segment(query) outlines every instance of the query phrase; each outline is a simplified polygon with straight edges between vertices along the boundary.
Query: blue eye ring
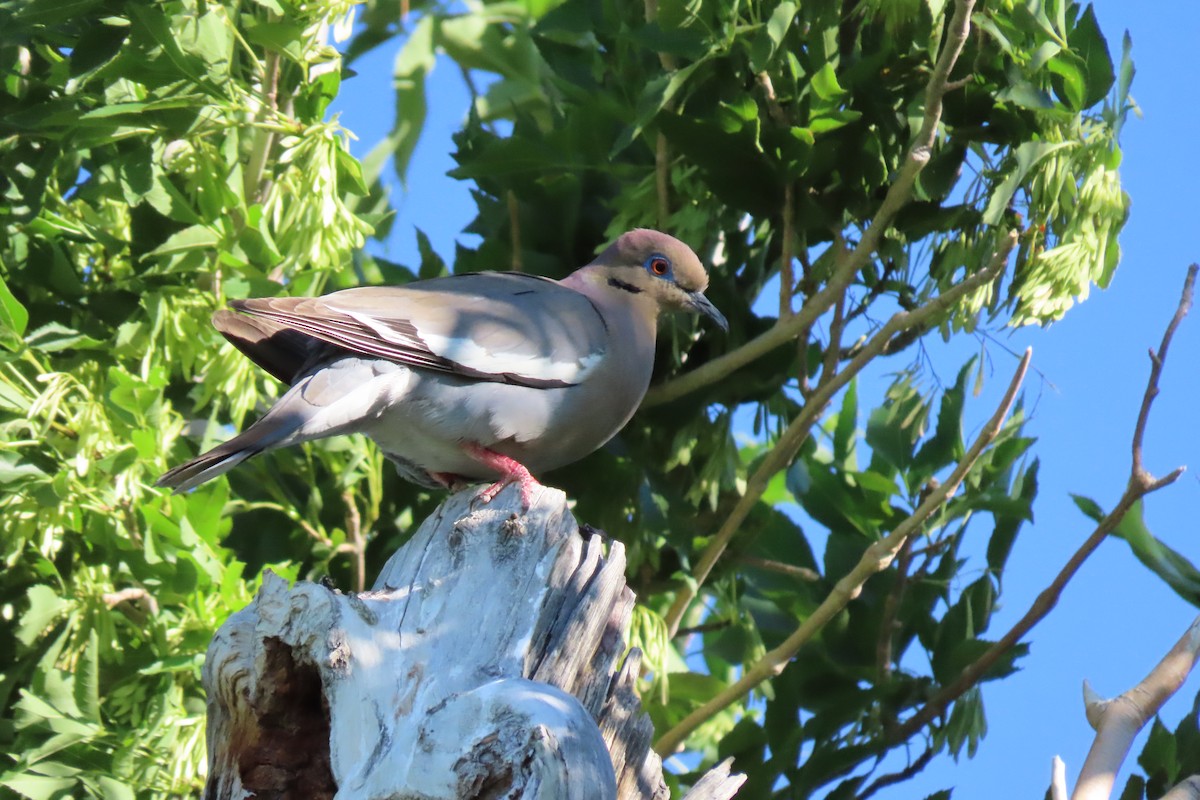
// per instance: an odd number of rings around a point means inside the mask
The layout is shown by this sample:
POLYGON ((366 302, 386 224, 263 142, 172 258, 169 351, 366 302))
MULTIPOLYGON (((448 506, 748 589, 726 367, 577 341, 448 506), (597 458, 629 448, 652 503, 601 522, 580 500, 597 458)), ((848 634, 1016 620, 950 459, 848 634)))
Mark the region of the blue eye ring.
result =
POLYGON ((649 273, 655 276, 664 278, 670 275, 671 271, 671 263, 668 258, 660 254, 654 254, 647 259, 645 263, 645 267, 649 273))

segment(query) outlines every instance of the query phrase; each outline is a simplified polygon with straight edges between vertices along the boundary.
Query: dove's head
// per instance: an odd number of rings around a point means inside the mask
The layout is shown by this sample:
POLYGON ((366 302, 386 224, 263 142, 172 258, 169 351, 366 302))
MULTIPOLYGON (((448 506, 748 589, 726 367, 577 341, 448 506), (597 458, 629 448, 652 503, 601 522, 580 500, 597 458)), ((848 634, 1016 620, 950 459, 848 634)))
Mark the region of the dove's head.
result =
POLYGON ((646 229, 635 229, 622 235, 593 261, 593 265, 606 268, 609 284, 619 290, 652 298, 660 310, 688 310, 708 316, 724 330, 728 330, 727 320, 703 294, 708 285, 708 275, 694 251, 678 239, 660 232, 646 229))

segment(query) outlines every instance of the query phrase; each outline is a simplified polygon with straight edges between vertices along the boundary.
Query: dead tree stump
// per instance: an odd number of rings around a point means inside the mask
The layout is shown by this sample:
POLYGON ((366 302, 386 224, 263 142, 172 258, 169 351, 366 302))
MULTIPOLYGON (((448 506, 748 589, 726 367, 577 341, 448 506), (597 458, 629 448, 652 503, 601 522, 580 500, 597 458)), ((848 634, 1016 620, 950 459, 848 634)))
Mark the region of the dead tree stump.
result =
MULTIPOLYGON (((210 645, 203 675, 208 697, 209 800, 336 798, 340 800, 501 800, 664 800, 669 797, 659 758, 650 747, 653 731, 634 690, 641 654, 632 650, 617 670, 634 598, 624 581, 624 549, 620 542, 582 537, 561 491, 548 489, 536 494, 531 510, 520 515, 517 493, 508 489, 489 505, 472 508, 470 491, 451 495, 388 562, 372 590, 355 596, 305 581, 292 586, 270 574, 252 604, 229 618, 210 645)), ((728 800, 744 781, 723 764, 692 788, 687 800, 728 800)))

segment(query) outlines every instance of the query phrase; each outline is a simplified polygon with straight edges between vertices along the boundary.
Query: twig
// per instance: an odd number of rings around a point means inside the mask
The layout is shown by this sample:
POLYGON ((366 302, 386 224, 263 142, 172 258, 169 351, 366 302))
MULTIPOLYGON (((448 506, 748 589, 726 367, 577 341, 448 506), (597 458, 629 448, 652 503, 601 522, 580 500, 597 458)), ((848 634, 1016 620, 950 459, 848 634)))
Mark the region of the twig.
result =
POLYGON ((343 491, 342 499, 346 506, 346 527, 352 549, 351 551, 354 567, 354 593, 360 593, 365 591, 365 540, 363 535, 361 518, 352 490, 343 491))
POLYGON ((846 299, 844 292, 842 297, 834 304, 834 316, 830 326, 829 337, 829 344, 826 351, 822 369, 822 378, 831 380, 836 373, 840 359, 842 335, 845 327, 845 309, 846 299))
POLYGON ((809 641, 852 600, 857 597, 868 579, 889 566, 906 539, 919 530, 924 523, 957 489, 984 450, 998 435, 1013 403, 1028 367, 1032 350, 1027 350, 998 408, 945 482, 930 493, 914 512, 885 537, 869 546, 856 566, 840 580, 822 602, 786 640, 745 671, 742 678, 723 690, 668 731, 654 745, 660 756, 674 752, 696 728, 767 680, 781 673, 800 648, 809 641))
POLYGON ((770 75, 765 70, 756 74, 756 80, 763 89, 769 116, 775 124, 787 128, 790 124, 787 114, 779 102, 770 75))
MULTIPOLYGON (((741 555, 736 560, 740 563, 792 577, 805 582, 815 582, 820 580, 821 576, 814 570, 773 560, 745 555, 741 555)), ((679 633, 683 634, 685 629, 680 629, 679 633)))
POLYGON ((1087 559, 1117 526, 1131 507, 1143 497, 1176 481, 1185 470, 1181 466, 1157 481, 1140 464, 1143 437, 1150 408, 1158 391, 1158 381, 1170 341, 1179 322, 1191 306, 1195 281, 1198 268, 1194 263, 1188 271, 1179 305, 1157 353, 1151 355, 1152 367, 1133 436, 1131 475, 1125 491, 1114 509, 1102 519, 1088 538, 1071 557, 1046 589, 1039 594, 1023 617, 998 641, 973 663, 963 670, 959 677, 936 693, 922 708, 894 732, 892 741, 901 741, 908 738, 942 714, 947 706, 979 681, 993 665, 1031 630, 1053 609, 1066 586, 1087 559))
MULTIPOLYGON (((1200 646, 1200 617, 1197 617, 1183 636, 1151 672, 1136 686, 1114 699, 1100 702, 1096 737, 1085 761, 1072 796, 1074 800, 1106 800, 1110 797, 1116 775, 1136 735, 1171 696, 1178 691, 1195 665, 1200 646)), ((1085 682, 1085 694, 1095 696, 1085 682)), ((1097 702, 1087 704, 1095 709, 1097 702)))
POLYGON ((506 202, 510 225, 512 250, 510 270, 517 272, 523 272, 521 232, 518 201, 515 192, 509 189, 506 193, 506 202))
MULTIPOLYGON (((655 181, 657 201, 657 224, 660 230, 666 230, 669 224, 670 210, 670 184, 669 180, 670 150, 665 134, 659 131, 655 140, 655 181)), ((658 0, 644 0, 644 17, 647 23, 656 23, 658 11, 658 0)), ((663 70, 668 73, 674 72, 678 66, 671 54, 659 51, 658 55, 660 64, 663 70)), ((673 109, 674 103, 669 100, 662 105, 665 112, 673 109)))
POLYGON ((1150 350, 1151 371, 1135 427, 1132 443, 1132 478, 1144 482, 1152 481, 1143 464, 1143 440, 1151 406, 1159 391, 1159 381, 1170 343, 1176 330, 1192 306, 1196 276, 1200 265, 1192 264, 1188 270, 1180 302, 1165 332, 1158 351, 1150 350))
POLYGON ((782 320, 793 315, 792 299, 796 291, 793 267, 793 218, 794 212, 793 197, 794 185, 790 180, 785 187, 785 195, 782 213, 782 243, 780 259, 780 276, 779 319, 782 320))
POLYGON ((107 608, 112 609, 124 603, 138 603, 144 607, 144 612, 139 612, 143 618, 147 615, 154 616, 158 614, 159 607, 155 598, 143 588, 137 587, 129 587, 118 591, 103 594, 101 598, 107 608))
POLYGON ((669 171, 670 155, 668 143, 665 135, 661 131, 656 135, 655 146, 655 179, 657 202, 657 225, 660 230, 664 230, 669 226, 670 210, 670 194, 669 171))
MULTIPOLYGON (((267 160, 275 139, 275 132, 263 126, 254 128, 251 148, 244 175, 243 193, 248 204, 261 200, 265 195, 268 184, 263 181, 267 160)), ((278 84, 280 68, 280 54, 274 50, 269 50, 265 56, 261 90, 262 94, 261 104, 255 116, 256 121, 265 121, 274 116, 278 109, 278 84)))
POLYGON ((684 636, 702 633, 707 633, 725 629, 731 626, 733 620, 727 619, 704 623, 679 630, 679 634, 684 636))
POLYGON ((841 371, 819 385, 747 482, 746 490, 709 544, 692 571, 693 581, 681 587, 673 604, 666 615, 669 635, 673 637, 687 608, 735 533, 766 490, 772 477, 791 462, 807 437, 814 423, 832 397, 867 365, 883 348, 895 333, 934 317, 953 306, 960 299, 989 281, 1005 267, 1008 256, 1017 241, 1016 231, 1011 231, 989 265, 914 311, 898 311, 841 371))
POLYGON ((879 681, 885 680, 891 673, 891 664, 893 656, 893 641, 896 628, 896 619, 901 602, 908 584, 913 551, 911 536, 902 545, 897 559, 896 580, 884 603, 876 648, 876 668, 879 681))
POLYGON ((883 775, 876 779, 861 793, 856 796, 858 800, 866 800, 881 789, 910 779, 924 769, 931 761, 935 753, 934 748, 927 748, 918 758, 905 768, 896 772, 883 775))
POLYGON ((894 181, 857 247, 832 275, 820 291, 810 296, 798 312, 785 320, 781 319, 767 331, 726 354, 710 361, 695 370, 650 390, 643 402, 643 408, 668 402, 716 382, 775 348, 789 341, 820 317, 833 305, 878 248, 896 213, 910 201, 917 175, 929 161, 940 120, 949 75, 960 55, 970 30, 970 17, 975 0, 956 0, 954 14, 948 28, 945 44, 932 72, 926 90, 925 112, 922 125, 894 181))
POLYGON ((245 512, 257 510, 266 510, 275 511, 282 514, 298 526, 312 539, 317 543, 329 545, 329 538, 315 527, 296 511, 293 505, 271 501, 250 502, 234 498, 230 500, 228 508, 231 512, 245 512))

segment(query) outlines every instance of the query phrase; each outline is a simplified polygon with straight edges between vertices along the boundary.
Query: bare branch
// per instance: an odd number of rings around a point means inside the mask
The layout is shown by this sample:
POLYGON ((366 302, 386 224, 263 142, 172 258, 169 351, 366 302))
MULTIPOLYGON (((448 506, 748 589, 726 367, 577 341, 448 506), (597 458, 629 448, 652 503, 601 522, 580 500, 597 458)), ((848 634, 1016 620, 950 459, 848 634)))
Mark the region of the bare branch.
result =
POLYGON ((354 567, 353 586, 354 592, 359 593, 365 591, 366 556, 365 552, 366 544, 362 528, 362 520, 352 491, 348 489, 341 495, 346 507, 346 526, 354 567))
POLYGON ((670 197, 669 168, 670 156, 668 143, 664 134, 660 132, 656 136, 655 153, 656 186, 657 204, 657 222, 659 229, 665 230, 669 223, 670 211, 670 197))
POLYGON ((1193 775, 1178 784, 1162 796, 1161 800, 1200 800, 1200 775, 1193 775))
POLYGON ((852 600, 857 597, 868 579, 889 566, 904 543, 957 489, 984 450, 998 435, 1019 390, 1031 357, 1031 350, 1027 350, 998 408, 947 479, 945 483, 930 492, 916 510, 885 537, 867 548, 857 565, 837 583, 831 592, 803 623, 782 643, 745 671, 742 678, 719 693, 664 734, 655 744, 655 750, 661 754, 673 753, 696 728, 767 680, 781 673, 800 648, 809 641, 852 600))
POLYGON ((785 195, 782 213, 782 245, 780 259, 780 276, 779 317, 780 321, 793 314, 792 299, 796 289, 793 268, 793 244, 794 184, 789 181, 785 188, 785 195))
MULTIPOLYGON (((655 180, 657 203, 657 224, 660 230, 666 230, 669 223, 670 211, 670 184, 669 180, 670 152, 666 137, 661 131, 656 134, 655 147, 655 180)), ((656 22, 659 4, 658 0, 644 0, 644 17, 647 23, 656 22)), ((664 72, 671 73, 677 69, 677 63, 670 53, 658 52, 659 61, 664 72)), ((669 99, 663 106, 663 110, 672 110, 673 104, 669 99)))
POLYGON ((1183 636, 1151 672, 1137 685, 1105 705, 1095 739, 1084 764, 1072 796, 1073 800, 1106 800, 1110 797, 1117 773, 1136 735, 1182 685, 1195 664, 1200 648, 1200 617, 1197 617, 1183 636))
POLYGON ((903 769, 896 772, 883 775, 875 780, 857 796, 857 800, 866 800, 881 789, 909 780, 923 770, 931 761, 935 753, 932 748, 928 748, 914 761, 903 769))
POLYGON ((750 478, 745 492, 693 568, 693 582, 680 588, 673 604, 666 615, 669 635, 673 637, 690 603, 733 537, 766 490, 772 477, 793 460, 825 406, 833 396, 879 354, 895 333, 935 317, 948 310, 963 297, 993 279, 1006 265, 1008 256, 1017 241, 1016 231, 1012 231, 989 265, 914 311, 898 311, 869 341, 843 369, 819 385, 750 478))
POLYGON ((665 403, 718 381, 773 349, 793 339, 833 305, 878 248, 895 215, 911 199, 916 177, 929 161, 940 121, 944 94, 947 90, 948 77, 957 61, 970 31, 970 17, 975 0, 956 0, 954 14, 948 28, 944 46, 935 65, 926 88, 925 109, 922 125, 895 179, 861 240, 851 255, 835 271, 821 290, 810 297, 796 314, 785 320, 781 318, 772 328, 738 348, 680 377, 651 389, 643 403, 643 408, 665 403))
POLYGON ((845 312, 846 297, 844 292, 842 296, 834 305, 834 316, 830 326, 828 347, 826 351, 822 369, 822 382, 832 380, 838 368, 842 346, 842 336, 846 325, 845 312))
POLYGON ((519 213, 519 204, 515 192, 509 189, 506 193, 506 205, 510 223, 512 251, 510 269, 516 272, 523 272, 521 227, 519 213))
POLYGON ((143 588, 137 587, 130 587, 117 591, 103 594, 101 598, 109 610, 128 602, 131 606, 140 605, 139 613, 143 618, 147 615, 154 616, 158 615, 159 608, 156 598, 143 588))
POLYGON ((963 670, 959 677, 941 689, 915 714, 893 733, 892 741, 901 741, 910 737, 943 713, 947 706, 979 681, 1000 659, 1053 609, 1065 588, 1087 559, 1119 524, 1130 509, 1145 496, 1176 481, 1186 469, 1181 466, 1162 478, 1154 479, 1141 464, 1141 440, 1144 435, 1150 407, 1158 390, 1158 381, 1171 339, 1180 321, 1190 307, 1198 265, 1192 265, 1188 271, 1179 305, 1157 353, 1152 354, 1152 369, 1134 433, 1131 475, 1125 491, 1114 509, 1100 521, 1089 537, 1071 557, 1046 589, 1039 594, 1023 617, 976 661, 963 670))
POLYGON ((1065 764, 1060 757, 1056 755, 1052 761, 1052 771, 1050 792, 1051 794, 1051 800, 1067 800, 1068 796, 1068 792, 1066 782, 1066 771, 1065 764))
POLYGON ((747 555, 737 557, 738 562, 751 566, 789 576, 805 582, 815 582, 820 580, 820 574, 810 569, 781 562, 747 555))
POLYGON ((769 73, 763 71, 756 74, 756 80, 762 88, 766 100, 768 113, 773 122, 782 127, 786 127, 790 124, 787 115, 779 102, 769 73))
POLYGON ((1170 343, 1177 328, 1192 306, 1195 281, 1200 265, 1192 264, 1188 269, 1181 298, 1175 313, 1166 330, 1157 353, 1150 351, 1151 369, 1150 376, 1139 413, 1132 442, 1132 479, 1147 483, 1154 481, 1145 470, 1143 464, 1143 442, 1145 430, 1153 401, 1159 392, 1159 381, 1170 343))
POLYGON ((900 605, 908 584, 912 558, 912 537, 903 542, 898 556, 895 583, 885 600, 876 647, 876 666, 878 678, 881 682, 891 674, 891 664, 893 657, 893 639, 897 627, 896 621, 900 605))

